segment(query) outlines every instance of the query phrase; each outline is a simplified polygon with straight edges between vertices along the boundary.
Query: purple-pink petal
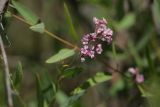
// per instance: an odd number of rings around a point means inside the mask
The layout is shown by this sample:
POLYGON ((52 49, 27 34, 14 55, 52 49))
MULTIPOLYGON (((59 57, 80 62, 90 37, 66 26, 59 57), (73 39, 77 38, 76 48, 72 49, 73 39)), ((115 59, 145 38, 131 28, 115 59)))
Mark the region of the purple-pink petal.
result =
POLYGON ((136 77, 136 82, 139 83, 143 83, 144 81, 144 76, 141 74, 137 74, 136 77))
POLYGON ((87 57, 94 58, 95 56, 95 54, 101 54, 103 50, 102 48, 102 44, 98 43, 100 42, 104 42, 102 41, 109 43, 113 42, 112 41, 112 39, 113 31, 109 28, 107 26, 107 22, 104 18, 102 19, 98 19, 95 17, 94 16, 93 21, 95 25, 95 32, 84 35, 81 41, 82 42, 83 48, 82 47, 80 51, 81 53, 81 61, 83 62, 85 61, 85 57, 87 57))

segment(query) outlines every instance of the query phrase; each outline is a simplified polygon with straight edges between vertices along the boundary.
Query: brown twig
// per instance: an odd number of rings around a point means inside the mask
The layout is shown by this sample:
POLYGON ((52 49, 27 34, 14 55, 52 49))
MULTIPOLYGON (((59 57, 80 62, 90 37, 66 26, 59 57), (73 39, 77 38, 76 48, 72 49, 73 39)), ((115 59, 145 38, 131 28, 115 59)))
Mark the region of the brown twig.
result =
MULTIPOLYGON (((50 36, 54 38, 67 45, 73 48, 74 48, 74 49, 79 51, 81 49, 79 47, 65 40, 50 32, 46 29, 45 28, 44 33, 45 33, 50 36)), ((22 22, 23 22, 28 25, 31 26, 33 25, 31 24, 22 18, 14 14, 11 14, 13 17, 21 21, 22 22)))
POLYGON ((4 46, 3 41, 1 35, 0 36, 0 45, 3 59, 4 65, 4 69, 5 73, 4 74, 5 82, 5 86, 7 97, 7 101, 8 107, 13 107, 12 91, 11 87, 10 78, 9 67, 7 59, 7 57, 4 46))

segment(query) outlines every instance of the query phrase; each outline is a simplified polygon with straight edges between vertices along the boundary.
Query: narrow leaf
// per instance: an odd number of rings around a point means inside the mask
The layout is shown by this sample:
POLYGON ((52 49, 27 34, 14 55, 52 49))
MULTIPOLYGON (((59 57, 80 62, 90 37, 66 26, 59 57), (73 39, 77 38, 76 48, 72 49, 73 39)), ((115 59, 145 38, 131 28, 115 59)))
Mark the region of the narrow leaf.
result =
POLYGON ((76 52, 72 49, 68 49, 64 48, 66 49, 61 49, 58 53, 47 60, 46 63, 55 63, 63 60, 74 55, 75 53, 76 52))
POLYGON ((160 1, 158 0, 154 0, 154 2, 152 8, 153 17, 157 30, 157 31, 160 35, 160 1))
POLYGON ((61 75, 60 79, 65 78, 72 78, 76 76, 82 72, 82 68, 78 67, 71 67, 73 68, 68 68, 63 71, 61 75))
POLYGON ((58 91, 56 95, 56 99, 58 103, 60 106, 61 107, 72 107, 72 104, 77 101, 80 97, 84 95, 84 92, 83 92, 76 94, 73 95, 69 97, 62 92, 60 91, 58 91))
POLYGON ((44 103, 43 105, 44 101, 44 98, 42 92, 41 85, 40 78, 38 73, 35 74, 36 78, 36 81, 37 93, 38 107, 43 107, 44 103))
POLYGON ((106 81, 111 79, 113 77, 109 75, 105 75, 103 72, 99 72, 97 73, 96 74, 94 77, 88 79, 87 82, 89 82, 90 86, 94 86, 98 84, 106 81))
POLYGON ((76 102, 79 98, 85 94, 84 92, 80 92, 82 93, 74 94, 74 95, 69 97, 67 101, 65 103, 63 107, 70 107, 71 106, 72 107, 72 104, 76 102))
POLYGON ((152 55, 150 47, 151 46, 147 46, 146 48, 146 52, 144 53, 146 53, 146 57, 148 62, 148 69, 150 73, 151 73, 155 72, 155 68, 156 68, 153 60, 151 55, 152 55))
POLYGON ((22 66, 21 62, 18 62, 17 68, 14 74, 13 75, 13 80, 12 78, 13 82, 13 85, 16 87, 18 84, 19 86, 23 78, 23 73, 22 66))
POLYGON ((33 12, 33 11, 28 8, 22 4, 13 0, 12 1, 12 3, 15 7, 18 12, 22 15, 24 19, 32 25, 34 25, 38 23, 39 19, 33 12))
POLYGON ((136 20, 135 21, 135 17, 136 19, 135 14, 129 13, 131 14, 128 14, 125 16, 124 17, 118 24, 117 27, 117 29, 126 29, 130 27, 134 24, 136 20))
POLYGON ((68 96, 63 93, 64 92, 58 91, 56 94, 56 100, 60 106, 61 107, 65 107, 65 104, 68 99, 68 96))
POLYGON ((102 72, 98 72, 97 74, 96 72, 96 75, 86 80, 85 82, 75 89, 74 88, 73 94, 77 94, 80 93, 85 92, 87 88, 92 87, 101 83, 112 79, 112 76, 110 75, 106 75, 102 72))
POLYGON ((40 73, 39 71, 39 74, 36 74, 37 88, 37 96, 40 102, 41 101, 40 103, 39 101, 39 106, 43 105, 42 104, 42 100, 43 102, 44 105, 44 101, 47 101, 48 104, 53 103, 51 102, 55 99, 56 87, 52 80, 50 78, 48 73, 46 72, 42 72, 40 73))
POLYGON ((70 34, 75 40, 78 40, 79 38, 77 34, 74 26, 72 20, 71 16, 69 12, 69 10, 66 4, 64 2, 64 9, 66 16, 67 21, 69 26, 70 34))
POLYGON ((137 85, 142 95, 142 97, 152 97, 153 95, 149 92, 146 91, 141 85, 137 85))
POLYGON ((109 91, 112 96, 113 94, 113 96, 117 94, 117 92, 118 92, 124 89, 124 85, 125 87, 123 79, 120 77, 115 81, 114 82, 112 85, 112 86, 109 91))
POLYGON ((30 29, 36 32, 40 33, 44 33, 45 27, 44 23, 40 23, 35 25, 34 25, 30 27, 30 29))

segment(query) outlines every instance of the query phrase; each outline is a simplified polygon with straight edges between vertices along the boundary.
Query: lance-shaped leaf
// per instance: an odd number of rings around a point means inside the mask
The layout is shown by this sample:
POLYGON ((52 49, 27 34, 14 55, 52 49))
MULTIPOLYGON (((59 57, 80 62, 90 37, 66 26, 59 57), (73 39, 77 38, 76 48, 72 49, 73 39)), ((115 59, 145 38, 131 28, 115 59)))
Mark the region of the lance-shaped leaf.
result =
POLYGON ((96 75, 88 79, 80 86, 76 88, 73 92, 73 94, 77 94, 80 93, 85 92, 86 89, 90 87, 92 87, 101 83, 109 80, 113 78, 112 77, 111 75, 107 75, 102 72, 98 72, 97 74, 96 72, 96 75))
POLYGON ((75 50, 73 49, 61 49, 59 52, 47 60, 46 63, 55 63, 63 60, 74 55, 75 54, 75 50))
POLYGON ((40 23, 35 25, 34 25, 30 27, 30 29, 36 32, 40 33, 44 33, 45 27, 44 23, 40 23))
POLYGON ((39 19, 33 12, 33 11, 28 8, 22 4, 18 2, 12 0, 12 3, 18 12, 22 15, 24 19, 32 25, 34 25, 38 23, 39 19))
POLYGON ((77 76, 81 73, 83 69, 79 67, 71 67, 73 68, 68 68, 62 71, 62 72, 59 79, 62 80, 60 79, 67 78, 72 78, 77 76))
POLYGON ((17 89, 17 85, 18 87, 22 81, 23 77, 23 71, 21 62, 18 62, 16 71, 13 73, 13 78, 12 76, 13 84, 17 89))
POLYGON ((36 80, 37 93, 38 107, 43 107, 44 98, 42 93, 41 84, 40 78, 38 73, 35 74, 36 80))
POLYGON ((129 14, 128 14, 125 16, 124 17, 118 24, 117 27, 117 29, 127 29, 131 27, 133 24, 134 26, 134 24, 136 20, 134 19, 136 19, 135 14, 131 13, 129 14))
POLYGON ((76 40, 80 39, 79 38, 77 34, 74 26, 72 20, 69 10, 66 4, 64 2, 64 10, 66 15, 66 19, 69 26, 70 35, 76 40))
POLYGON ((58 91, 56 94, 56 100, 60 106, 61 107, 65 107, 65 105, 68 100, 68 96, 66 95, 64 95, 66 94, 61 91, 58 91))
POLYGON ((44 107, 44 106, 47 101, 47 104, 51 104, 54 99, 55 99, 56 87, 52 80, 50 78, 47 72, 44 72, 40 73, 39 74, 37 73, 35 74, 36 78, 37 92, 38 107, 44 107))
POLYGON ((158 0, 154 0, 152 8, 153 18, 154 22, 156 26, 157 31, 160 35, 160 1, 158 0))
POLYGON ((58 103, 60 107, 72 107, 72 104, 76 102, 79 98, 85 94, 86 93, 82 92, 77 94, 75 94, 69 97, 65 95, 67 94, 62 93, 64 92, 58 91, 60 92, 57 92, 56 96, 56 100, 58 103))
POLYGON ((145 90, 144 87, 143 87, 140 85, 138 85, 138 87, 141 93, 142 97, 152 97, 153 96, 150 92, 145 90))

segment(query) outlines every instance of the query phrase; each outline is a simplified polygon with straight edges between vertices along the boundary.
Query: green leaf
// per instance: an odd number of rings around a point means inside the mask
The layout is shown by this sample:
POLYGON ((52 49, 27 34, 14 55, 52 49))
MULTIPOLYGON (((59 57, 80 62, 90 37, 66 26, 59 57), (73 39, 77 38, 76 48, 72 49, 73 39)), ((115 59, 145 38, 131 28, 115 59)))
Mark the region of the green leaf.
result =
POLYGON ((42 93, 41 84, 40 77, 38 73, 35 74, 36 79, 36 83, 37 91, 36 90, 37 94, 38 106, 39 107, 43 107, 44 103, 43 105, 44 101, 44 98, 42 93))
POLYGON ((80 39, 79 38, 77 34, 74 26, 72 20, 71 16, 69 12, 69 10, 66 4, 64 2, 64 12, 65 10, 66 17, 69 27, 68 27, 70 31, 70 35, 76 40, 80 39))
POLYGON ((90 86, 94 86, 100 83, 101 83, 109 80, 113 77, 109 75, 105 75, 103 72, 100 72, 96 73, 97 74, 93 77, 88 79, 87 82, 89 82, 90 86))
POLYGON ((13 75, 13 79, 12 77, 13 83, 13 84, 15 87, 19 85, 20 85, 21 81, 22 83, 23 75, 23 71, 21 62, 18 62, 17 68, 14 74, 13 75))
POLYGON ((160 1, 158 0, 154 0, 154 2, 152 8, 153 18, 157 29, 158 33, 160 33, 159 29, 160 31, 160 1))
POLYGON ((56 100, 60 106, 61 107, 65 107, 65 104, 68 99, 68 95, 67 97, 62 91, 58 91, 56 94, 56 100))
POLYGON ((90 87, 92 87, 101 83, 112 79, 112 76, 111 75, 107 75, 102 72, 98 72, 98 74, 97 72, 95 76, 88 79, 82 84, 78 87, 75 89, 74 88, 73 94, 77 94, 83 92, 85 92, 86 89, 90 87))
POLYGON ((10 18, 8 17, 12 17, 11 13, 12 12, 8 11, 5 13, 5 17, 10 18))
POLYGON ((129 14, 128 14, 125 16, 124 17, 117 25, 117 29, 126 29, 130 27, 135 23, 136 19, 135 14, 131 13, 129 14))
POLYGON ((155 68, 156 68, 154 62, 154 61, 151 55, 152 55, 150 46, 147 46, 146 49, 146 53, 145 51, 146 55, 146 56, 148 64, 148 70, 150 73, 151 74, 155 72, 156 71, 155 68))
POLYGON ((48 106, 47 101, 44 101, 44 103, 43 107, 49 107, 49 104, 48 106))
POLYGON ((111 95, 116 95, 118 91, 122 91, 120 90, 124 89, 125 85, 123 79, 122 78, 118 78, 118 80, 113 83, 111 88, 109 92, 110 92, 111 95))
POLYGON ((141 85, 137 85, 143 97, 152 97, 153 95, 145 90, 141 85))
POLYGON ((61 78, 72 78, 76 76, 82 72, 82 68, 78 67, 71 67, 73 68, 68 68, 63 71, 60 77, 61 78))
POLYGON ((56 100, 60 106, 61 107, 72 107, 72 104, 77 101, 80 97, 84 95, 84 92, 83 92, 76 94, 73 95, 69 97, 62 92, 63 91, 58 91, 56 95, 56 100))
POLYGON ((30 27, 30 29, 36 32, 40 33, 44 33, 45 27, 44 23, 40 23, 35 25, 34 25, 30 27))
POLYGON ((13 0, 12 1, 12 3, 16 9, 23 17, 26 21, 32 25, 34 25, 38 23, 39 19, 33 12, 33 11, 28 8, 22 4, 13 0))
POLYGON ((82 93, 74 94, 73 96, 69 97, 67 101, 65 102, 64 107, 70 107, 71 106, 72 107, 72 104, 76 102, 79 98, 85 94, 85 92, 80 92, 82 93))
POLYGON ((68 49, 64 48, 66 49, 61 49, 58 53, 47 60, 46 63, 55 63, 63 60, 74 55, 75 54, 75 50, 71 49, 68 49))
POLYGON ((42 104, 43 106, 46 100, 47 102, 47 104, 51 104, 55 98, 56 91, 56 87, 55 85, 50 78, 47 72, 41 72, 43 73, 36 74, 37 91, 38 106, 39 107, 39 106, 42 107, 42 104))

